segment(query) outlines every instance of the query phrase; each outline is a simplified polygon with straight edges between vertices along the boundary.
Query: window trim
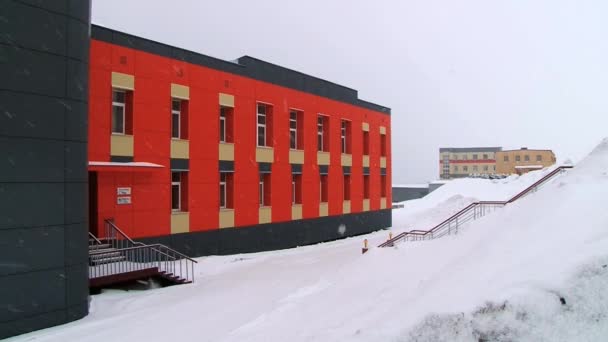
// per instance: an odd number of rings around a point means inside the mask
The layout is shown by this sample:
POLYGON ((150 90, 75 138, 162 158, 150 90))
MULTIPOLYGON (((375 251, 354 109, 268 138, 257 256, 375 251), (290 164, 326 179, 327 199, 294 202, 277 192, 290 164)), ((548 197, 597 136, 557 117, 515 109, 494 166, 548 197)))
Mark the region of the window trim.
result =
POLYGON ((346 120, 342 119, 341 122, 341 131, 340 135, 341 139, 341 153, 343 154, 347 154, 347 124, 346 120))
POLYGON ((269 105, 265 103, 261 102, 256 102, 256 147, 268 147, 267 136, 267 130, 268 120, 267 122, 268 116, 267 109, 269 105), (263 145, 259 145, 260 139, 259 128, 263 128, 263 145), (265 109, 265 113, 261 114, 259 111, 260 106, 263 106, 265 109), (262 115, 264 118, 264 124, 260 124, 259 120, 262 115))
POLYGON ((177 208, 173 208, 173 197, 172 198, 172 202, 171 209, 172 207, 172 212, 181 212, 182 206, 181 200, 182 192, 182 188, 181 190, 182 184, 181 185, 182 179, 182 177, 181 172, 171 172, 171 189, 172 197, 173 195, 173 186, 177 186, 178 191, 177 202, 177 208), (173 179, 173 175, 176 174, 179 176, 179 181, 174 181, 173 179))
POLYGON ((325 152, 325 143, 324 139, 325 129, 325 116, 321 114, 317 114, 317 151, 320 152, 325 152))
POLYGON ((122 135, 126 135, 126 109, 127 91, 123 89, 117 88, 112 88, 112 117, 111 119, 113 122, 114 118, 114 107, 121 107, 122 109, 122 131, 120 132, 115 132, 113 128, 114 128, 112 124, 111 126, 112 134, 122 135), (124 103, 114 101, 114 95, 115 91, 117 93, 122 93, 124 97, 125 102, 122 102, 124 103))
POLYGON ((226 126, 227 120, 225 110, 226 107, 222 106, 220 106, 219 121, 219 128, 220 132, 219 137, 219 142, 223 143, 227 143, 226 134, 226 126), (222 136, 223 134, 223 138, 222 140, 222 136))
POLYGON ((182 139, 181 132, 181 121, 182 117, 181 116, 182 102, 181 100, 176 98, 172 98, 171 105, 171 135, 172 139, 182 139), (174 123, 174 116, 177 116, 177 137, 173 136, 174 129, 173 125, 174 123), (173 105, 175 102, 180 104, 179 105, 179 110, 173 109, 173 105))
POLYGON ((298 150, 299 146, 298 145, 298 111, 293 109, 290 109, 289 114, 289 125, 290 149, 293 150, 298 150), (292 132, 294 136, 294 146, 291 146, 291 136, 292 132), (292 121, 295 125, 295 129, 291 127, 292 121), (294 116, 296 117, 292 118, 292 114, 296 115, 294 116))
POLYGON ((227 177, 226 173, 222 172, 220 172, 220 180, 219 185, 220 199, 219 203, 220 205, 220 209, 227 209, 227 201, 228 203, 227 196, 227 177), (222 193, 223 195, 224 202, 222 205, 222 193))
POLYGON ((265 207, 265 199, 264 192, 265 194, 264 178, 264 174, 262 173, 260 173, 259 184, 259 198, 260 204, 259 202, 260 208, 265 207))

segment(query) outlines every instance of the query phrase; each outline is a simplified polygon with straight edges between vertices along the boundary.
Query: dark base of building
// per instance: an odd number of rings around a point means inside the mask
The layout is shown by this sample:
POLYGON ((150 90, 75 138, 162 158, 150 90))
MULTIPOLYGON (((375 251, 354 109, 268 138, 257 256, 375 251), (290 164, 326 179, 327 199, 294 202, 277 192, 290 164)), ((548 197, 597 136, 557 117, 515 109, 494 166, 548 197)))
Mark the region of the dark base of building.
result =
POLYGON ((325 242, 364 234, 390 227, 392 223, 391 209, 382 210, 298 220, 243 227, 222 229, 178 234, 149 238, 137 239, 148 244, 159 243, 164 244, 185 254, 194 257, 213 255, 224 255, 285 249, 325 242))

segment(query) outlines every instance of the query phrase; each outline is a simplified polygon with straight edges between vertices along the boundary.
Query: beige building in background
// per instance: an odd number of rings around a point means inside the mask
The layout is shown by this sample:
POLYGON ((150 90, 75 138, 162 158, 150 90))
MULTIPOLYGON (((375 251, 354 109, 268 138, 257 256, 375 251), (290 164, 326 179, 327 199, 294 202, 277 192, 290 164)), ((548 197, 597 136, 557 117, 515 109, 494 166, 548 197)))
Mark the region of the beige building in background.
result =
POLYGON ((521 149, 515 150, 508 150, 496 152, 496 174, 520 174, 544 168, 555 164, 556 160, 555 155, 552 150, 539 150, 522 147, 521 149))

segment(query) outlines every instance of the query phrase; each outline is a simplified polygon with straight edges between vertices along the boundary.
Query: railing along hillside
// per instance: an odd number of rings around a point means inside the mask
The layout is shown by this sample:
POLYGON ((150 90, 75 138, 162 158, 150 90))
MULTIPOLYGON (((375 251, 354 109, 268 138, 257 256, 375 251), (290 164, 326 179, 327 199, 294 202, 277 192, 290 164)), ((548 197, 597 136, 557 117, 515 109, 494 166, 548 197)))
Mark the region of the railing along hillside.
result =
POLYGON ((389 247, 398 242, 424 240, 437 238, 454 233, 457 233, 459 228, 464 224, 482 217, 495 210, 520 199, 531 193, 536 192, 538 188, 557 175, 574 166, 560 166, 506 201, 481 201, 472 203, 429 230, 414 230, 401 233, 377 246, 380 247, 389 247))

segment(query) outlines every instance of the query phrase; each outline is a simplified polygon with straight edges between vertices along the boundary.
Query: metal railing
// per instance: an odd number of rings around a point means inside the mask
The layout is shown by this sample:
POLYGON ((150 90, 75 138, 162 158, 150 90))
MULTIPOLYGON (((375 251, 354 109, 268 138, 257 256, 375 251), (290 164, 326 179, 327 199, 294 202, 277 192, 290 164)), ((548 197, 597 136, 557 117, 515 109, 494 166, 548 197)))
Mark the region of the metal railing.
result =
POLYGON ((482 217, 495 210, 520 199, 531 193, 535 192, 549 180, 574 166, 560 166, 506 201, 481 201, 472 203, 429 230, 414 230, 401 233, 377 246, 380 247, 391 247, 397 242, 416 241, 433 239, 452 234, 457 234, 462 225, 482 217))
POLYGON ((91 234, 93 241, 98 245, 108 244, 107 248, 89 251, 89 279, 97 278, 131 272, 155 269, 160 273, 179 282, 194 282, 194 265, 197 261, 167 246, 160 244, 147 245, 141 242, 134 241, 114 224, 113 219, 105 219, 104 224, 104 237, 98 238, 91 234))
POLYGON ((111 276, 133 272, 151 270, 171 278, 175 281, 185 283, 194 281, 194 264, 198 262, 166 246, 159 244, 147 245, 123 248, 116 250, 112 250, 93 252, 89 253, 89 279, 111 276), (106 259, 119 260, 110 262, 102 262, 106 259))

